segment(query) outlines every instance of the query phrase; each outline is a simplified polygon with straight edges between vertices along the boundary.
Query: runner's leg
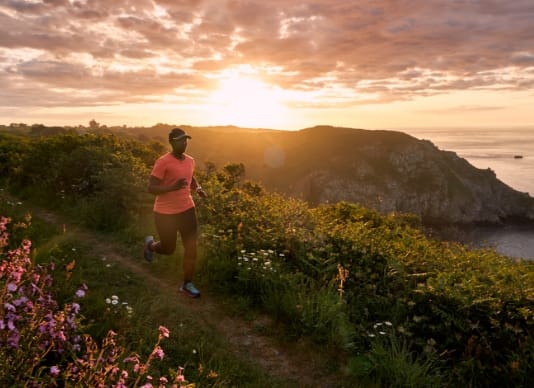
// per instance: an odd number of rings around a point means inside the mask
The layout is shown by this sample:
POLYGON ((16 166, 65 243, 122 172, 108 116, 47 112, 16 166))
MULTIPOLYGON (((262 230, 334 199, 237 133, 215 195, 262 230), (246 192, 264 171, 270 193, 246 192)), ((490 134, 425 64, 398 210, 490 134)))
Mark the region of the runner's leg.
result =
POLYGON ((192 208, 179 214, 179 227, 178 227, 181 237, 184 249, 183 264, 184 282, 190 282, 194 276, 197 254, 198 223, 195 208, 192 208))
POLYGON ((178 215, 174 214, 166 214, 154 213, 155 225, 160 241, 154 242, 151 246, 151 250, 159 254, 170 255, 176 250, 176 244, 178 228, 178 215))

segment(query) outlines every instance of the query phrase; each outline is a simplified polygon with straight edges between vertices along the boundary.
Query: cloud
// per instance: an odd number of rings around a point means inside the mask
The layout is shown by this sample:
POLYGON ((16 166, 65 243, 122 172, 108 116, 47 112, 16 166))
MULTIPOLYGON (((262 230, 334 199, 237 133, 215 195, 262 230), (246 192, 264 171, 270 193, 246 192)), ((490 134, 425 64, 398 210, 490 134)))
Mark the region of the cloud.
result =
POLYGON ((210 90, 218 73, 245 64, 253 66, 264 79, 279 87, 298 92, 313 92, 323 97, 336 95, 334 90, 343 91, 343 98, 333 99, 331 104, 351 104, 394 101, 457 90, 495 89, 524 90, 534 86, 534 44, 534 3, 530 0, 498 1, 454 1, 426 0, 400 1, 380 0, 372 1, 320 0, 297 2, 283 0, 259 1, 190 0, 186 1, 158 0, 67 0, 21 1, 9 0, 0 5, 0 80, 4 89, 0 96, 0 102, 5 108, 25 103, 35 106, 122 103, 126 101, 152 101, 167 94, 189 99, 192 90, 210 90), (68 96, 61 98, 61 90, 71 90, 68 96))

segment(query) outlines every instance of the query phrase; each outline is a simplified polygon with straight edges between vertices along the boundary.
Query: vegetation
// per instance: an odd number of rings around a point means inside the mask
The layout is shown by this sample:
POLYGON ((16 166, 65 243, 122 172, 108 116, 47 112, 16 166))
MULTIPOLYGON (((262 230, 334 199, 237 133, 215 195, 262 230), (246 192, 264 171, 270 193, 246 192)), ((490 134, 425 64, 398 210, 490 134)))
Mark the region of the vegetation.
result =
MULTIPOLYGON (((451 386, 459 383, 474 387, 497 386, 527 386, 534 375, 534 267, 532 262, 514 261, 488 250, 470 250, 458 244, 431 240, 422 233, 417 217, 406 214, 382 215, 354 204, 340 203, 311 208, 304 202, 265 191, 260 184, 244 180, 245 166, 233 163, 218 169, 210 164, 200 171, 202 185, 211 198, 197 204, 202 227, 200 275, 201 286, 233 299, 238 313, 267 312, 279 323, 280 331, 289 341, 309 337, 322 349, 338 354, 329 368, 354 385, 401 387, 451 386)), ((133 386, 138 375, 116 355, 136 355, 139 361, 154 358, 161 351, 170 356, 149 364, 154 383, 161 377, 173 382, 180 375, 201 386, 283 386, 253 368, 221 354, 224 345, 206 328, 197 332, 188 326, 195 318, 177 316, 164 297, 146 304, 148 291, 141 280, 92 257, 91 247, 80 241, 62 240, 60 230, 25 219, 23 206, 9 201, 6 196, 0 205, 1 215, 12 217, 12 222, 3 221, 2 269, 0 283, 3 301, 0 362, 19 365, 16 369, 3 368, 2 384, 18 381, 70 382, 69 368, 80 359, 88 361, 97 351, 114 353, 104 364, 92 365, 84 376, 98 376, 115 385, 124 370, 131 377, 125 383, 133 386), (52 304, 25 311, 28 317, 9 321, 14 297, 31 299, 28 286, 34 273, 53 276, 44 270, 51 264, 67 270, 45 295, 52 304), (65 338, 42 351, 41 338, 31 338, 31 327, 41 324, 47 315, 68 317, 77 324, 64 330, 65 338), (24 295, 13 286, 6 268, 18 259, 23 266, 24 295), (8 349, 13 346, 11 321, 21 335, 15 356, 8 349), (78 301, 76 294, 85 284, 89 289, 88 296, 78 301), (170 330, 170 338, 162 338, 157 329, 160 325, 170 330), (84 315, 74 314, 73 304, 80 305, 84 315), (130 309, 113 307, 113 299, 130 309), (30 253, 27 238, 37 250, 30 253), (104 372, 109 367, 117 373, 104 372)), ((51 136, 31 137, 0 134, 0 183, 17 197, 67 215, 98 232, 111 233, 114 239, 132 247, 132 257, 138 256, 138 243, 145 234, 154 232, 150 223, 152 198, 145 196, 146 179, 153 161, 165 148, 161 143, 144 143, 108 134, 63 133, 51 136)), ((176 275, 178 268, 169 263, 157 262, 149 269, 163 278, 176 275)), ((136 383, 146 382, 146 375, 136 383)))

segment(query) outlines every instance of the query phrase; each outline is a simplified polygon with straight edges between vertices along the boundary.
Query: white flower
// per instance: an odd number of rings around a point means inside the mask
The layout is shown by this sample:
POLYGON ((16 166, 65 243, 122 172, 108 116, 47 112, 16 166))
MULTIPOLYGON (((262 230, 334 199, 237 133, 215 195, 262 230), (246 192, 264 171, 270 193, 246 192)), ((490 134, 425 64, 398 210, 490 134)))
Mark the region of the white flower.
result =
POLYGON ((110 298, 106 298, 106 300, 105 300, 107 304, 110 304, 111 303, 111 299, 110 298))

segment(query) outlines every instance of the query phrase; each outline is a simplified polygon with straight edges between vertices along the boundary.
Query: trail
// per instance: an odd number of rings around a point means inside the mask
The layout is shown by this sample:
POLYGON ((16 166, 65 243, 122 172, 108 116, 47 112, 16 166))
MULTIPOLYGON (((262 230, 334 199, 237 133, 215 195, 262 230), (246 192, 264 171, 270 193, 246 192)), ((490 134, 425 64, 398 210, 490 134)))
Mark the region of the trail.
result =
POLYGON ((295 381, 291 387, 342 387, 342 376, 329 375, 325 369, 328 362, 327 355, 316 345, 315 347, 306 341, 301 341, 297 343, 285 344, 276 339, 258 332, 257 328, 258 324, 267 327, 273 323, 268 316, 260 316, 253 322, 249 322, 235 315, 231 315, 213 298, 205 291, 199 299, 192 299, 182 295, 178 295, 176 283, 171 283, 154 275, 146 269, 146 264, 141 257, 132 258, 121 254, 119 246, 111 241, 105 241, 90 230, 70 224, 58 215, 38 207, 27 205, 32 216, 62 227, 71 236, 81 239, 92 246, 95 253, 106 257, 108 261, 122 266, 141 278, 157 292, 177 296, 172 298, 179 308, 191 312, 228 341, 232 352, 243 359, 250 360, 258 365, 272 377, 295 381))

